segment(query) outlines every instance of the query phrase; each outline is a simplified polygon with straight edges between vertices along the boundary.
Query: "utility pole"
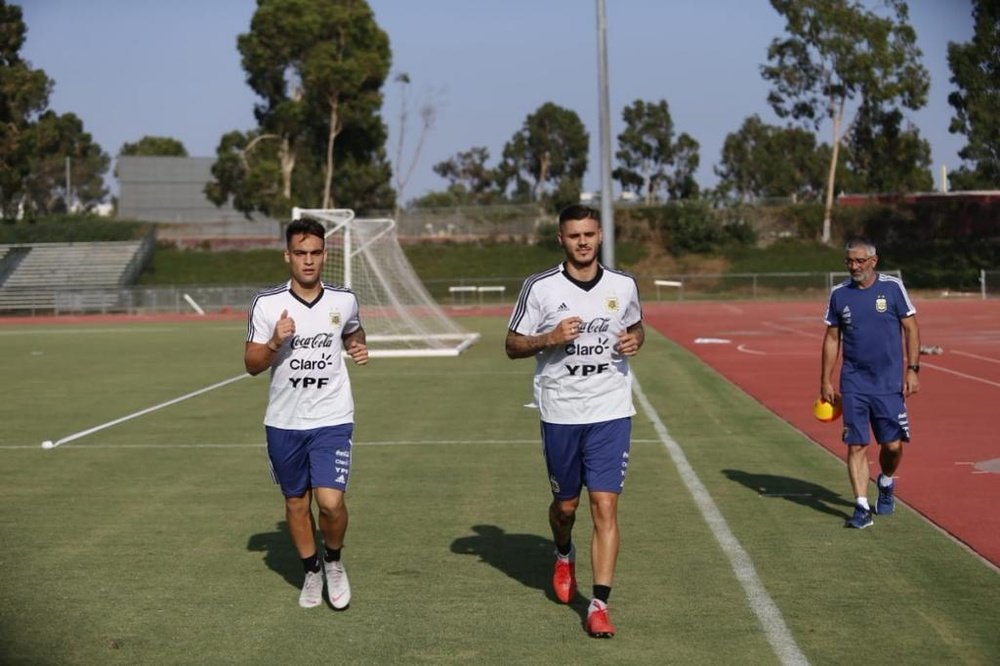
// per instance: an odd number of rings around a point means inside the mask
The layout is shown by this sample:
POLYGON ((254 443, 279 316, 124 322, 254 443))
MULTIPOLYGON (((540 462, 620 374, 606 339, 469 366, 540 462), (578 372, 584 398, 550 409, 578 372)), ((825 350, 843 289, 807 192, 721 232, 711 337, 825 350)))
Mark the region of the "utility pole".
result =
POLYGON ((613 211, 613 197, 611 175, 611 150, 608 73, 607 61, 605 0, 597 0, 598 63, 599 77, 599 107, 601 186, 601 226, 603 235, 602 262, 608 268, 615 268, 615 241, 613 211))
POLYGON ((67 214, 71 212, 71 157, 67 156, 65 158, 65 205, 67 214))

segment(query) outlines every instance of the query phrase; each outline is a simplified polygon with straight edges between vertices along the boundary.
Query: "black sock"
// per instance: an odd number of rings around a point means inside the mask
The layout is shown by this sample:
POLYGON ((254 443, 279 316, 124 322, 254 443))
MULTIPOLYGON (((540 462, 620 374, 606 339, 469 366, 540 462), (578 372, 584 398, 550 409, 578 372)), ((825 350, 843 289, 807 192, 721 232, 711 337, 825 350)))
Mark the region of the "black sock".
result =
POLYGON ((557 550, 558 553, 563 556, 568 556, 572 550, 573 545, 571 539, 564 545, 556 544, 557 550))
POLYGON ((301 558, 304 570, 307 572, 315 573, 320 571, 320 561, 317 553, 315 553, 311 556, 306 558, 301 558))
POLYGON ((611 587, 603 585, 593 585, 593 597, 607 604, 608 602, 611 591, 611 587))
POLYGON ((326 562, 333 562, 340 561, 341 557, 341 548, 333 549, 326 547, 325 552, 324 558, 326 562))

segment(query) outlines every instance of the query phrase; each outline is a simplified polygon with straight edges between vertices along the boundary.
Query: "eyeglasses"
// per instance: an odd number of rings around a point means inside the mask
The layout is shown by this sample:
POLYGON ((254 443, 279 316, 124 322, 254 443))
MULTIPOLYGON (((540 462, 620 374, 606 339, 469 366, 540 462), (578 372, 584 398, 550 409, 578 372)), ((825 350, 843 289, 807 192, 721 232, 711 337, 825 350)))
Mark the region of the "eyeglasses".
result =
POLYGON ((858 258, 851 258, 849 257, 844 259, 844 264, 848 266, 861 266, 863 265, 872 259, 872 257, 858 258))

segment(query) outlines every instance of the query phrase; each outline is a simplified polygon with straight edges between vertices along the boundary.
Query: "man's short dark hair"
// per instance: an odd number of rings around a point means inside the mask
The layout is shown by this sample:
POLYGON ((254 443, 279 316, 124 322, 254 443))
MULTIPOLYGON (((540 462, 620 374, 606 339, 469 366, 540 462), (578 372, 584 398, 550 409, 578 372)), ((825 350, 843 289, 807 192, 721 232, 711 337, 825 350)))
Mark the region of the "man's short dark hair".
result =
POLYGON ((600 215, 598 211, 592 207, 581 204, 573 204, 565 208, 560 212, 558 220, 560 228, 568 221, 592 219, 600 223, 600 215))
POLYGON ((291 221, 286 228, 285 237, 286 235, 286 245, 290 245, 293 237, 302 234, 313 235, 318 237, 325 242, 326 229, 321 223, 313 219, 301 218, 296 220, 291 221))

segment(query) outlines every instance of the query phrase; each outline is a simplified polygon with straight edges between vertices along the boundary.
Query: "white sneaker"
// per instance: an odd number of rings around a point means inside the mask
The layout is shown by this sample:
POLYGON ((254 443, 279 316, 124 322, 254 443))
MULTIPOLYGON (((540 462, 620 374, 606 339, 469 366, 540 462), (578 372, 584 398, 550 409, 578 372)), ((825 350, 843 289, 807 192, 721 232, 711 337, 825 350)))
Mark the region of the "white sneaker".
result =
POLYGON ((306 572, 304 582, 300 594, 299 601, 299 605, 304 608, 310 608, 318 606, 322 603, 323 585, 323 576, 321 571, 315 572, 306 572))
POLYGON ((328 598, 334 609, 340 610, 344 609, 349 605, 351 598, 351 590, 347 575, 342 561, 324 562, 324 565, 326 573, 328 598))

